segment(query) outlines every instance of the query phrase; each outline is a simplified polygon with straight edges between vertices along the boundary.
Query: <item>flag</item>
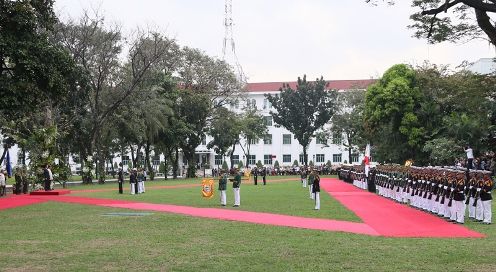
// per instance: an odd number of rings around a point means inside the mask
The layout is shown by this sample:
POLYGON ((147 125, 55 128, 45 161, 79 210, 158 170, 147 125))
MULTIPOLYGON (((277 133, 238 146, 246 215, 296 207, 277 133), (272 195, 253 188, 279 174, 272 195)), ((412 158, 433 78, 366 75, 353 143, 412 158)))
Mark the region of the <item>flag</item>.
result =
POLYGON ((12 176, 12 167, 11 165, 9 152, 8 150, 7 153, 5 160, 6 160, 6 170, 9 178, 10 177, 12 176))
POLYGON ((205 198, 209 198, 213 197, 214 193, 214 183, 213 179, 203 179, 202 182, 202 196, 205 198))
POLYGON ((370 162, 370 144, 368 144, 366 145, 365 154, 364 162, 365 168, 365 174, 367 178, 369 176, 370 162))

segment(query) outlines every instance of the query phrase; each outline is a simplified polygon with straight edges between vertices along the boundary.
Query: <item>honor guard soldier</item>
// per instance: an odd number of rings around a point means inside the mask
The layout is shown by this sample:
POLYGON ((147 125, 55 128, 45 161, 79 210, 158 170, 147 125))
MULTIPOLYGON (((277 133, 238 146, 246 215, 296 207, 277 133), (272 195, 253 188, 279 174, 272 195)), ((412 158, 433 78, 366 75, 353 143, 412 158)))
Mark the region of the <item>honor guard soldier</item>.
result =
MULTIPOLYGON (((119 190, 119 194, 123 194, 123 186, 124 178, 122 168, 119 168, 118 173, 118 182, 119 190)), ((121 165, 122 167, 122 164, 121 165)))
POLYGON ((451 218, 450 216, 451 221, 455 221, 458 223, 463 224, 464 222, 465 210, 466 209, 465 202, 465 197, 464 193, 465 187, 465 178, 463 173, 458 173, 454 181, 453 188, 453 195, 452 197, 453 201, 451 218))
POLYGON ((314 172, 310 170, 309 173, 308 178, 308 182, 310 197, 310 199, 314 199, 313 191, 312 187, 313 188, 314 179, 315 177, 314 172))
POLYGON ((477 176, 478 174, 474 172, 470 172, 469 177, 467 199, 468 197, 468 203, 466 202, 468 206, 469 214, 469 219, 475 220, 476 216, 476 208, 474 204, 475 199, 477 191, 477 176))
POLYGON ((315 203, 315 210, 320 210, 320 176, 315 171, 311 171, 313 172, 314 179, 313 182, 312 191, 314 195, 315 203))
POLYGON ((219 177, 219 184, 220 198, 221 206, 226 206, 226 193, 228 176, 226 172, 225 171, 221 171, 221 175, 219 177))
POLYGON ((253 176, 254 180, 254 185, 257 185, 258 173, 258 168, 256 167, 254 167, 251 172, 253 176))
POLYGON ((133 195, 138 193, 137 190, 137 183, 136 168, 135 168, 131 170, 130 175, 130 194, 133 195))
POLYGON ((303 188, 306 188, 307 186, 307 172, 305 168, 302 168, 301 171, 301 180, 303 188))
POLYGON ((240 191, 241 177, 240 170, 236 170, 236 173, 234 179, 232 180, 233 184, 234 202, 233 208, 234 207, 239 207, 240 205, 240 191))
POLYGON ((483 178, 483 182, 482 186, 480 190, 480 196, 482 211, 482 217, 483 223, 487 224, 491 224, 492 222, 492 211, 491 207, 492 203, 492 197, 491 192, 494 185, 494 184, 492 180, 489 175, 490 174, 485 174, 483 178))

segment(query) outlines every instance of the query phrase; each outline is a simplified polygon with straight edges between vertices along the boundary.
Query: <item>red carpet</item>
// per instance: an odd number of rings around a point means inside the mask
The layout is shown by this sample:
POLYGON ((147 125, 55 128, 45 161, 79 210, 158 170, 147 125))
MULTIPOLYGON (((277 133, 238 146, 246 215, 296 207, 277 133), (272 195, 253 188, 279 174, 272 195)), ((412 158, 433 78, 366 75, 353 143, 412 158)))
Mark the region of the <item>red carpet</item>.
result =
POLYGON ((174 213, 198 217, 280 226, 329 231, 338 231, 375 236, 400 237, 468 237, 479 238, 485 236, 462 226, 449 223, 433 215, 428 214, 362 190, 336 179, 322 179, 321 188, 362 219, 364 223, 359 223, 327 219, 309 218, 276 214, 254 212, 217 208, 200 208, 184 206, 161 204, 141 203, 129 201, 69 196, 52 195, 42 196, 14 196, 0 199, 0 210, 49 201, 131 209, 174 213))
POLYGON ((9 196, 0 198, 0 210, 8 209, 13 208, 29 205, 45 202, 48 200, 29 197, 28 195, 11 195, 9 196))
POLYGON ((407 206, 365 191, 354 186, 336 179, 322 179, 321 188, 326 191, 348 209, 352 211, 381 236, 396 237, 484 237, 484 235, 471 230, 463 226, 450 223, 436 216, 407 206))

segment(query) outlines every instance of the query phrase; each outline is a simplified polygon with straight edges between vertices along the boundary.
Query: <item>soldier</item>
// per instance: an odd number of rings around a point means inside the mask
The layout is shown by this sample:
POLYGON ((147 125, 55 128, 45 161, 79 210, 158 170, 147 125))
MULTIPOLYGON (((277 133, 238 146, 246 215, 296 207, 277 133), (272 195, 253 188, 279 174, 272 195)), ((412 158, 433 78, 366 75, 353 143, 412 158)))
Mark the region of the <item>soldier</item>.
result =
POLYGON ((320 210, 320 176, 314 171, 313 170, 314 179, 312 189, 313 195, 314 193, 315 205, 315 210, 320 210))
POLYGON ((307 173, 304 167, 303 169, 302 167, 301 172, 301 180, 303 188, 306 188, 307 186, 307 173))
POLYGON ((492 189, 494 184, 492 180, 489 176, 489 174, 485 174, 483 178, 483 181, 482 186, 480 189, 480 196, 482 212, 482 219, 484 224, 491 224, 492 222, 492 209, 491 211, 492 199, 491 191, 492 189))
POLYGON ((465 202, 465 197, 464 192, 465 186, 465 182, 463 173, 458 173, 454 181, 453 188, 453 194, 452 199, 454 200, 452 206, 452 213, 450 219, 455 222, 462 224, 464 223, 465 209, 466 209, 465 202))
POLYGON ((226 193, 228 176, 226 172, 225 171, 221 171, 221 175, 219 175, 219 184, 220 198, 221 206, 226 206, 226 193))
MULTIPOLYGON (((119 168, 118 173, 118 182, 119 190, 119 194, 123 194, 123 186, 124 178, 122 168, 119 168)), ((121 165, 122 167, 122 164, 121 165)))
POLYGON ((53 177, 52 173, 50 169, 50 165, 48 163, 43 170, 44 178, 44 190, 46 191, 50 191, 51 189, 51 183, 53 179, 53 177))
POLYGON ((133 195, 136 193, 137 195, 137 183, 136 168, 135 168, 130 171, 130 194, 133 195))
POLYGON ((266 167, 264 167, 262 172, 263 184, 264 185, 266 185, 266 179, 267 171, 266 167))
POLYGON ((239 207, 240 205, 240 189, 241 179, 241 175, 239 170, 236 170, 235 176, 233 180, 232 179, 233 184, 234 202, 233 208, 234 207, 239 207))
POLYGON ((310 197, 310 199, 314 199, 313 190, 312 188, 313 186, 315 176, 313 171, 310 170, 309 172, 310 172, 308 176, 308 182, 310 197))
POLYGON ((143 181, 144 177, 143 170, 142 168, 139 168, 139 170, 137 174, 137 193, 139 194, 143 193, 143 181))
POLYGON ((477 178, 476 173, 472 172, 469 175, 468 189, 468 193, 467 196, 469 200, 466 204, 468 205, 469 213, 469 219, 475 220, 476 216, 476 208, 474 204, 475 199, 477 191, 477 178))
POLYGON ((257 185, 258 173, 258 168, 256 167, 254 167, 251 172, 254 178, 254 185, 257 185))

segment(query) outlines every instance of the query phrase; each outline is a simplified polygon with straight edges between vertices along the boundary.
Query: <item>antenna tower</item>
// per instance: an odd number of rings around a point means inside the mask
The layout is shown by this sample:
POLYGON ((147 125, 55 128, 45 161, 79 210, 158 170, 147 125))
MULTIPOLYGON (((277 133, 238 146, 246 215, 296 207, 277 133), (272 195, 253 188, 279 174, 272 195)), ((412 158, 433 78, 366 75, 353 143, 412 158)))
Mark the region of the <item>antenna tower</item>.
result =
POLYGON ((235 42, 233 36, 233 32, 232 28, 233 24, 232 13, 232 0, 225 0, 225 16, 224 21, 225 33, 223 41, 223 51, 222 49, 223 60, 232 65, 236 69, 238 79, 243 83, 246 83, 246 78, 242 68, 238 60, 235 49, 235 42))

